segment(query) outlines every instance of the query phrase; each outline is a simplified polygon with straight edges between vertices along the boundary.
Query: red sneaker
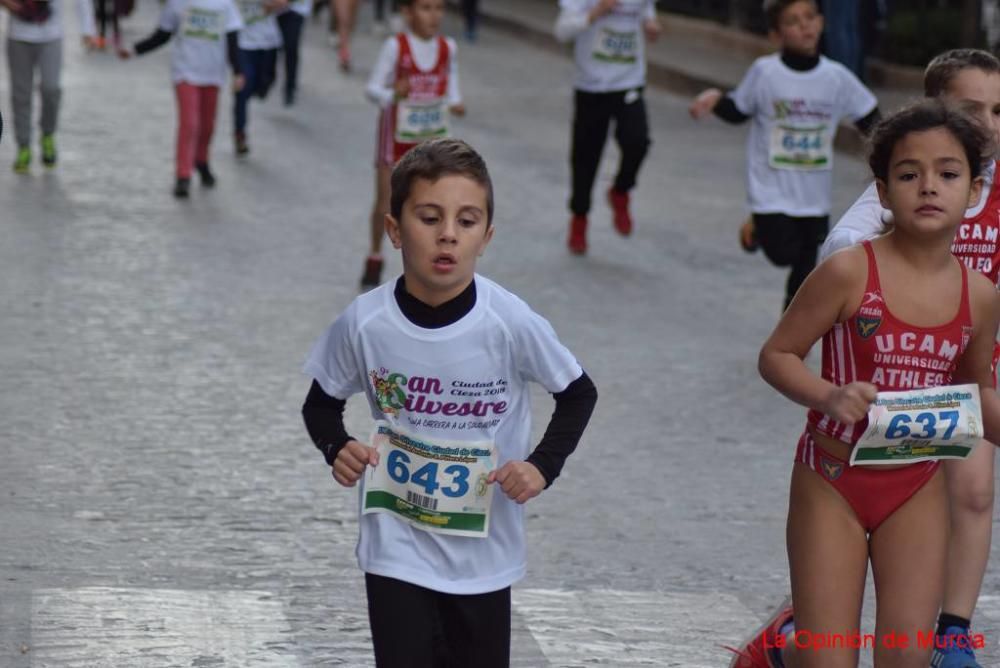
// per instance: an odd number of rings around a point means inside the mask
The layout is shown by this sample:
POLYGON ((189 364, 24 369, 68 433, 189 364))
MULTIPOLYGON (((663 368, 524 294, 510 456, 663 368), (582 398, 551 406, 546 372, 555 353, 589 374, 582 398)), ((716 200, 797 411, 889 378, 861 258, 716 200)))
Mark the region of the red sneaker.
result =
POLYGON ((739 649, 725 647, 736 654, 729 668, 777 668, 772 659, 772 650, 777 644, 781 628, 793 619, 793 610, 789 599, 786 599, 769 619, 749 637, 739 649))
POLYGON ((585 215, 574 215, 570 222, 570 228, 567 245, 571 253, 579 255, 585 254, 587 250, 586 230, 589 221, 585 215))
POLYGON ((630 193, 616 191, 613 187, 607 191, 607 197, 610 205, 613 211, 613 225, 617 232, 623 236, 628 236, 632 233, 633 223, 629 210, 630 193))

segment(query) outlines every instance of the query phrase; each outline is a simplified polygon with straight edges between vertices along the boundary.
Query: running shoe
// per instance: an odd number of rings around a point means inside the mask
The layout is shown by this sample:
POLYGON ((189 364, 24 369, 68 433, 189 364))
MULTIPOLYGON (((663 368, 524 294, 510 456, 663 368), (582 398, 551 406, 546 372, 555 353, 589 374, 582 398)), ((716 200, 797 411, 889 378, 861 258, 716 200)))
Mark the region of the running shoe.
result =
POLYGON ((284 95, 284 106, 289 107, 293 106, 295 102, 295 97, 296 95, 294 90, 286 89, 284 95))
POLYGON ((746 253, 752 253, 757 251, 759 247, 752 215, 740 226, 739 237, 740 246, 746 253))
POLYGON ((42 162, 47 167, 53 167, 57 161, 57 154, 55 145, 54 136, 50 134, 51 135, 44 135, 41 139, 41 144, 42 162))
POLYGON ((204 187, 210 188, 214 187, 216 183, 216 179, 209 167, 208 163, 196 163, 195 167, 200 177, 201 182, 204 187))
POLYGON ((632 233, 633 223, 629 210, 629 204, 630 198, 628 192, 620 192, 612 188, 607 191, 607 197, 610 205, 613 211, 613 224, 617 232, 623 236, 628 236, 632 233))
POLYGON ((29 172, 31 160, 31 152, 29 147, 21 147, 18 151, 13 167, 13 172, 20 174, 24 174, 29 172))
POLYGON ((180 199, 185 199, 189 197, 190 185, 190 178, 177 178, 173 192, 174 197, 180 199))
POLYGON ((236 132, 234 136, 234 141, 235 151, 237 155, 242 156, 248 154, 250 150, 247 141, 246 134, 243 132, 236 132))
POLYGON ((786 599, 771 617, 748 638, 738 650, 733 648, 725 647, 735 654, 729 668, 778 668, 771 653, 782 628, 793 619, 793 612, 790 599, 786 599))
POLYGON ((972 640, 969 630, 958 626, 947 627, 944 634, 935 635, 935 648, 932 655, 931 662, 932 668, 982 668, 976 660, 972 645, 972 640))
POLYGON ((587 250, 587 244, 586 233, 588 222, 587 216, 583 215, 574 215, 571 220, 569 234, 567 241, 567 245, 571 253, 579 255, 585 254, 587 250))
POLYGON ((366 259, 364 271, 360 284, 363 289, 368 289, 376 287, 381 284, 381 276, 384 263, 383 258, 377 255, 371 255, 366 259))

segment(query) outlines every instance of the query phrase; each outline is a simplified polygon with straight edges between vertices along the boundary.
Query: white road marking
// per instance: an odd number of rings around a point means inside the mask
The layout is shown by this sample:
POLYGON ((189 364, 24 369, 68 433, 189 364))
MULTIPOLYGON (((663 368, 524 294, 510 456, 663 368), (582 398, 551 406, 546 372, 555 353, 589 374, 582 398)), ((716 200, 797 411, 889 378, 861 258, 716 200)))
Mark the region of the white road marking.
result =
POLYGON ((548 660, 557 668, 600 665, 617 666, 684 666, 688 668, 717 668, 728 663, 732 656, 722 645, 734 646, 759 624, 757 617, 734 596, 720 593, 631 592, 610 590, 570 591, 515 588, 513 592, 514 609, 522 618, 548 660))
POLYGON ((295 656, 290 627, 285 617, 282 602, 263 591, 197 591, 90 587, 74 589, 41 589, 34 592, 32 604, 32 664, 39 667, 84 668, 123 666, 131 668, 165 668, 173 666, 191 668, 295 668, 300 665, 295 656))

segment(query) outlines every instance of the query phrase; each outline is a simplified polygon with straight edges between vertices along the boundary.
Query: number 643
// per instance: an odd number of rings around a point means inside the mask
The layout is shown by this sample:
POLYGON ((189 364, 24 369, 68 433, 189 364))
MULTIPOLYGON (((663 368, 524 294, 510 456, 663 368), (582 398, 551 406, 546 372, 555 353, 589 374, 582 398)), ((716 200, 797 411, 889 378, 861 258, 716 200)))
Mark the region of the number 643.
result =
POLYGON ((960 413, 956 410, 949 410, 936 413, 928 412, 921 413, 912 418, 909 414, 901 413, 893 417, 888 426, 885 433, 885 439, 900 439, 910 437, 920 439, 932 439, 938 437, 939 421, 948 424, 940 438, 946 440, 950 439, 959 422, 960 413), (910 427, 914 424, 922 425, 922 431, 918 434, 910 427))

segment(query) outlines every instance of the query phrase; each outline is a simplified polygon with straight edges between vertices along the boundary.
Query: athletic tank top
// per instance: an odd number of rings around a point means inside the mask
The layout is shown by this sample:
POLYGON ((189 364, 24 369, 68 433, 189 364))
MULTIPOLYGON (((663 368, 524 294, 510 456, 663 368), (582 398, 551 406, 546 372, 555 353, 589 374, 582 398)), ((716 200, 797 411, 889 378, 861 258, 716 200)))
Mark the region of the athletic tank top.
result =
POLYGON ((416 135, 423 131, 442 136, 446 133, 446 101, 449 81, 450 55, 448 44, 444 37, 438 36, 438 58, 432 69, 426 71, 420 70, 416 62, 408 39, 405 33, 397 34, 399 53, 396 70, 396 80, 409 79, 410 91, 405 100, 394 104, 390 110, 393 130, 394 156, 396 162, 411 148, 422 141, 416 135), (425 114, 424 118, 417 119, 412 129, 416 136, 409 140, 401 135, 400 111, 407 115, 406 104, 422 105, 414 108, 412 113, 425 114), (436 113, 442 114, 440 121, 425 117, 436 113))
MULTIPOLYGON (((868 273, 864 296, 856 312, 844 322, 836 323, 824 336, 822 342, 822 377, 839 387, 857 381, 873 383, 880 391, 911 390, 950 384, 957 361, 967 348, 972 332, 972 323, 968 292, 968 276, 966 266, 962 264, 962 295, 957 315, 949 323, 933 328, 915 327, 895 317, 887 307, 881 288, 877 265, 871 243, 867 240, 863 245, 868 261, 868 273)), ((867 418, 855 424, 838 422, 818 410, 813 409, 808 412, 808 423, 817 433, 854 445, 867 427, 867 418)))
POLYGON ((1000 228, 1000 163, 994 171, 992 185, 986 203, 977 215, 964 219, 958 229, 952 245, 952 253, 961 260, 967 267, 985 275, 997 286, 1000 279, 1000 228))

